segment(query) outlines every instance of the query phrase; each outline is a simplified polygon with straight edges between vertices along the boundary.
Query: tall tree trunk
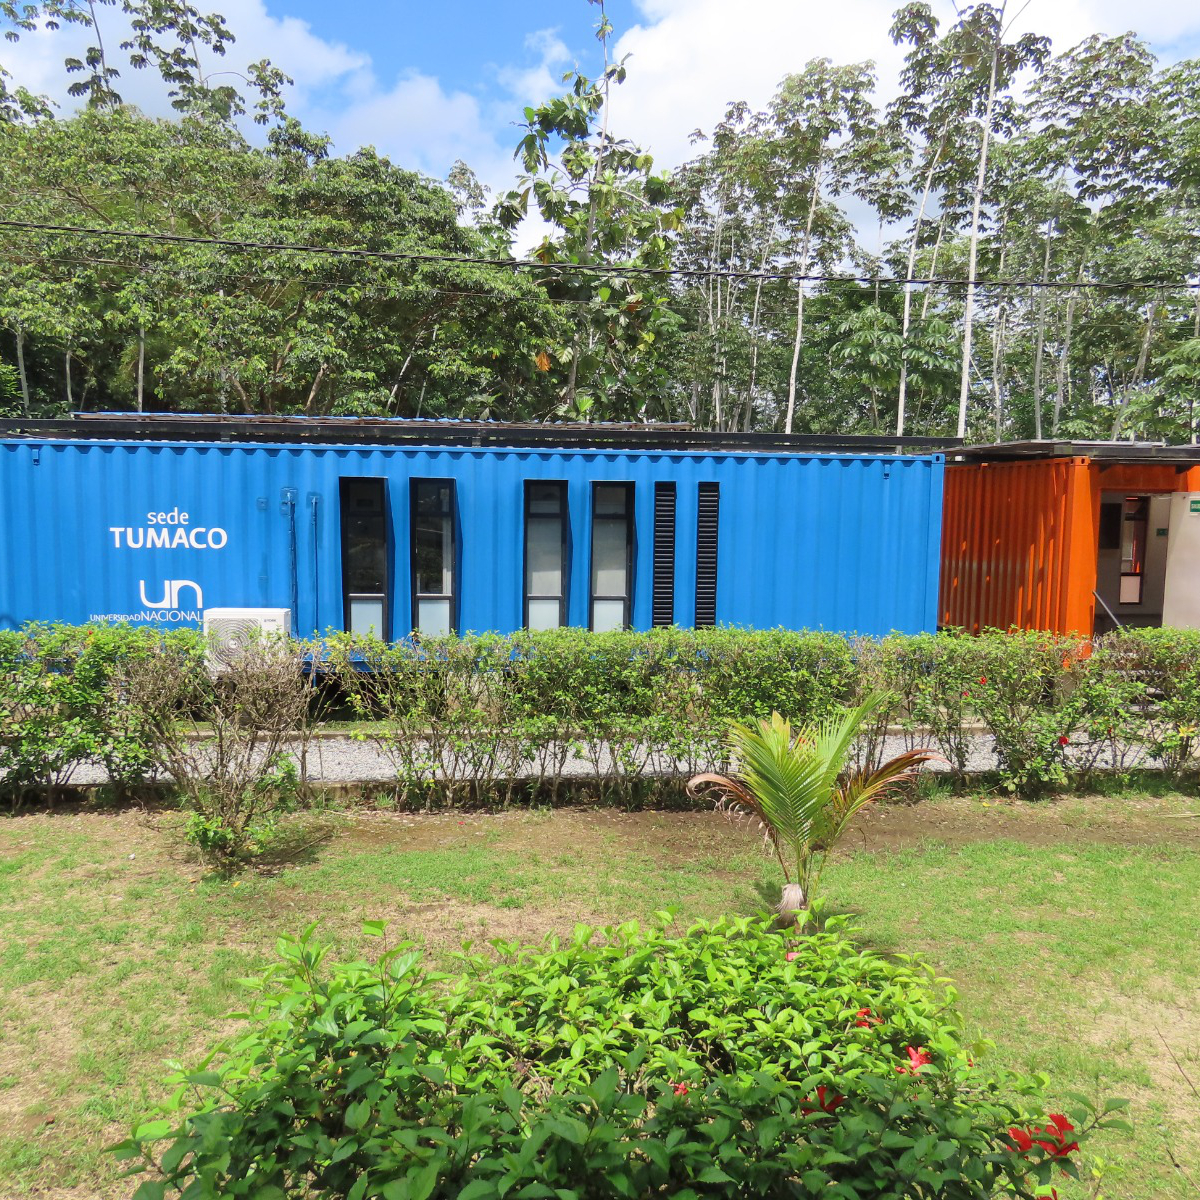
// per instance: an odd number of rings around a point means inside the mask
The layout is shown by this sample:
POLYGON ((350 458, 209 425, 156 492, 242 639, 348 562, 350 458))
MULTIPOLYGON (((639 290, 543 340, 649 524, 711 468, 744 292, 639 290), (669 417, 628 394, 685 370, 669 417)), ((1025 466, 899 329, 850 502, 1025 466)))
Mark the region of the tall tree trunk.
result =
POLYGON ((1146 321, 1137 362, 1132 380, 1123 390, 1122 400, 1115 417, 1110 436, 1110 440, 1116 441, 1120 436, 1134 394, 1144 380, 1153 333, 1158 306, 1158 298, 1156 297, 1149 302, 1146 317, 1146 321))
POLYGON ((23 415, 28 418, 31 414, 29 386, 24 355, 24 332, 22 327, 18 325, 15 327, 16 349, 19 379, 22 397, 23 415))
POLYGON ((1046 300, 1047 296, 1053 225, 1048 221, 1041 281, 1042 286, 1039 292, 1038 304, 1036 349, 1033 370, 1033 394, 1035 439, 1042 440, 1042 386, 1041 379, 1045 337, 1046 317, 1046 300))
POLYGON ((967 273, 968 277, 964 314, 963 344, 957 434, 960 439, 965 439, 970 388, 970 370, 975 300, 975 279, 979 238, 980 215, 986 179, 988 153, 994 109, 999 57, 1006 4, 1001 4, 998 20, 996 39, 992 49, 989 83, 984 115, 978 168, 973 197, 967 273))
MULTIPOLYGON (((1195 417, 1195 386, 1189 392, 1189 417, 1188 421, 1189 433, 1189 441, 1195 445, 1200 439, 1200 432, 1197 428, 1195 417)), ((1200 341, 1200 290, 1197 290, 1195 298, 1193 338, 1200 341)))
MULTIPOLYGON (((1001 441, 1003 394, 1004 342, 1007 313, 1007 303, 1006 294, 1003 290, 997 310, 993 343, 992 368, 992 382, 994 417, 994 441, 1001 441)), ((1003 278, 1008 247, 1005 236, 1006 230, 1002 224, 999 234, 1001 243, 1001 253, 997 270, 998 277, 1003 278)))
MULTIPOLYGON (((940 214, 938 222, 937 231, 931 255, 929 274, 930 278, 936 277, 937 264, 943 240, 945 225, 945 214, 940 214)), ((929 308, 933 293, 932 286, 927 285, 922 300, 921 320, 923 321, 927 318, 929 308)))
POLYGON ((305 415, 312 415, 315 403, 319 390, 327 369, 327 363, 322 362, 312 385, 305 404, 305 415))
MULTIPOLYGON (((743 419, 745 432, 749 432, 752 426, 754 397, 756 386, 760 339, 758 327, 758 318, 764 279, 757 280, 751 318, 752 340, 750 373, 743 419)), ((764 250, 764 262, 766 256, 764 250)))
POLYGON ((903 436, 905 423, 908 375, 906 354, 907 341, 911 320, 912 298, 912 282, 920 232, 932 187, 933 177, 945 143, 944 135, 926 174, 920 203, 914 223, 913 234, 909 245, 904 292, 901 335, 901 366, 898 386, 897 437, 903 436))
POLYGON ((143 327, 139 326, 138 335, 138 356, 136 387, 137 413, 143 413, 144 390, 145 331, 143 327))
POLYGON ((65 375, 66 393, 68 404, 68 412, 74 412, 74 405, 72 389, 72 380, 71 369, 72 353, 69 347, 65 354, 65 375))
MULTIPOLYGON (((1051 436, 1057 438, 1063 405, 1064 391, 1069 374, 1069 357, 1075 312, 1079 294, 1079 288, 1072 288, 1064 320, 1063 344, 1060 350, 1056 371, 1056 384, 1055 401, 1052 415, 1051 436)), ((1086 261, 1086 256, 1081 259, 1077 274, 1077 283, 1082 284, 1086 261)))
MULTIPOLYGON (((785 425, 785 434, 791 434, 793 426, 798 368, 803 336, 803 315, 806 281, 802 278, 798 287, 797 320, 789 380, 788 404, 785 425)), ((811 236, 819 194, 822 167, 818 166, 809 200, 809 204, 801 255, 801 268, 800 273, 802 277, 808 274, 811 236)))

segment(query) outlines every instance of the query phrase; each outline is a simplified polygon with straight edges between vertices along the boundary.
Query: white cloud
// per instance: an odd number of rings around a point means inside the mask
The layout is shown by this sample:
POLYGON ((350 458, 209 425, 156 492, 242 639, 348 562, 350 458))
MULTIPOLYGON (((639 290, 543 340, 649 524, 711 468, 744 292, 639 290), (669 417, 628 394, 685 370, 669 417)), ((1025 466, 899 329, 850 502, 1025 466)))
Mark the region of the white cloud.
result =
POLYGON ((571 62, 571 53, 555 29, 544 29, 528 34, 525 39, 525 48, 537 56, 538 62, 531 67, 503 66, 497 70, 497 79, 510 97, 521 105, 536 103, 552 95, 560 87, 563 68, 571 62))
MULTIPOLYGON (((639 0, 643 21, 620 36, 616 52, 631 55, 627 82, 618 90, 613 102, 614 128, 652 151, 660 167, 673 167, 694 154, 687 137, 694 128, 711 129, 732 100, 745 100, 754 108, 763 108, 786 73, 798 70, 811 58, 828 57, 838 64, 874 60, 879 70, 881 96, 890 96, 902 61, 902 50, 892 44, 887 31, 900 0, 821 0, 639 0)), ((1093 32, 1122 33, 1133 24, 1139 34, 1155 42, 1170 58, 1198 50, 1200 10, 1191 0, 1143 0, 1134 11, 1122 0, 1033 0, 1022 12, 1020 0, 1010 0, 1009 11, 1018 14, 1012 32, 1033 31, 1051 36, 1055 51, 1065 50, 1093 32)), ((934 11, 946 22, 954 20, 954 7, 946 0, 933 0, 934 11)))
MULTIPOLYGON (((479 85, 463 91, 411 64, 389 74, 368 53, 317 36, 304 20, 268 14, 264 0, 226 0, 223 9, 238 40, 218 69, 243 72, 250 62, 266 56, 296 79, 290 107, 310 128, 332 134, 339 153, 369 142, 401 164, 442 178, 456 158, 464 158, 493 189, 508 186, 516 176, 511 154, 522 107, 556 93, 571 55, 559 29, 534 30, 525 40, 526 61, 474 68, 479 85)), ((627 82, 614 91, 613 129, 653 152, 660 167, 671 168, 696 152, 687 139, 693 128, 711 129, 732 99, 763 107, 784 75, 817 56, 844 63, 873 59, 878 64, 883 98, 892 90, 902 56, 887 35, 897 0, 646 0, 639 0, 640 22, 620 35, 614 52, 631 55, 627 82)), ((1200 48, 1200 11, 1191 0, 1143 0, 1133 12, 1124 0, 1033 0, 1018 16, 1015 29, 1049 33, 1060 51, 1096 31, 1119 33, 1132 23, 1168 57, 1177 57, 1200 48)), ((61 59, 86 45, 86 33, 70 26, 55 33, 26 33, 16 47, 0 53, 23 84, 56 97, 69 110, 61 59)), ((163 89, 151 72, 124 69, 119 87, 126 99, 154 114, 169 113, 163 89)), ((117 10, 102 9, 109 46, 125 36, 117 10)), ((934 0, 935 9, 947 21, 955 16, 950 0, 934 0)), ((598 64, 583 62, 579 69, 594 75, 598 64)))
MULTIPOLYGON (((317 37, 305 21, 289 17, 275 18, 266 12, 263 0, 227 0, 223 7, 229 27, 237 39, 222 57, 202 52, 203 68, 216 79, 245 74, 249 64, 265 57, 294 77, 297 105, 306 106, 327 89, 340 86, 350 91, 369 66, 369 56, 317 37)), ((4 49, 3 56, 20 83, 57 101, 66 112, 76 103, 67 96, 68 77, 64 73, 63 60, 71 56, 82 57, 83 49, 94 42, 94 32, 70 23, 55 31, 41 29, 21 34, 19 42, 4 49)), ((129 19, 120 9, 99 8, 101 32, 111 63, 121 71, 115 87, 125 101, 157 116, 170 113, 165 87, 151 67, 139 71, 130 67, 118 45, 130 35, 129 19)))

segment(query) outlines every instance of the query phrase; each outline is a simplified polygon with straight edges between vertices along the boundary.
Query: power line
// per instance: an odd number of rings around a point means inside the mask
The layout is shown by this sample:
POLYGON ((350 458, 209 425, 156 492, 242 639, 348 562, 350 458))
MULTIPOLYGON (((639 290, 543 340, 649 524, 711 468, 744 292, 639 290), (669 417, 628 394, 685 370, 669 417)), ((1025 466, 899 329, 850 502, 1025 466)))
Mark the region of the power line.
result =
POLYGON ((231 239, 112 228, 73 226, 0 219, 0 228, 51 234, 217 247, 234 250, 311 254, 379 261, 448 264, 472 267, 491 267, 509 270, 533 270, 544 273, 565 272, 628 277, 668 277, 804 283, 842 283, 862 285, 976 287, 1068 291, 1096 289, 1119 291, 1150 289, 1195 290, 1200 288, 1200 280, 1130 279, 1115 281, 1050 281, 1035 279, 958 279, 946 277, 886 277, 867 275, 740 270, 676 267, 655 268, 609 264, 596 265, 557 261, 548 263, 529 259, 476 257, 425 252, 373 250, 361 247, 340 247, 231 239))

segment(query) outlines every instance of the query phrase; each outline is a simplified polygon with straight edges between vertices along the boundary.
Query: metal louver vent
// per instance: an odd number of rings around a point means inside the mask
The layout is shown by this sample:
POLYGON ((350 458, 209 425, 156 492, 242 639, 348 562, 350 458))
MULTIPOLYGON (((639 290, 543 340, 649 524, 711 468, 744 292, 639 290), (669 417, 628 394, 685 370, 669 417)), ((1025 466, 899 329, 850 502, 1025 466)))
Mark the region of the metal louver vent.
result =
POLYGON ((719 512, 719 483, 700 483, 698 487, 696 597, 695 627, 714 626, 716 622, 717 564, 719 512))
POLYGON ((674 621, 676 486, 674 482, 659 482, 655 484, 654 497, 652 596, 652 626, 671 626, 674 621))

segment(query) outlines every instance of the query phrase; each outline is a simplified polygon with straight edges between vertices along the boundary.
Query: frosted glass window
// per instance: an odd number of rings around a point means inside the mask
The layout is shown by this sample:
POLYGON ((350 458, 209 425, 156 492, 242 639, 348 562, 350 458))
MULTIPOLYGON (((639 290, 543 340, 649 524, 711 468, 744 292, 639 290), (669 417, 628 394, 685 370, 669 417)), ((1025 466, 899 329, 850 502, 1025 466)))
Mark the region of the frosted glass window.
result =
POLYGON ((604 632, 624 629, 625 623, 625 600, 594 600, 593 605, 592 629, 597 632, 604 632))
POLYGON ((355 635, 382 638, 384 630, 384 598, 380 596, 363 597, 349 596, 350 632, 355 635))
POLYGON ((531 630, 542 630, 558 628, 561 624, 561 603, 559 599, 529 599, 528 604, 527 626, 531 630))
POLYGON ((594 511, 597 516, 611 516, 624 518, 626 514, 627 488, 623 483, 615 485, 597 485, 595 489, 595 498, 594 511))
POLYGON ((566 484, 561 482, 530 482, 525 485, 525 574, 524 589, 526 626, 532 629, 557 628, 565 622, 567 577, 567 511, 566 484))
POLYGON ((531 518, 528 525, 527 558, 529 595, 534 596, 559 596, 562 590, 562 529, 559 519, 531 518))
POLYGON ((411 484, 413 613, 413 626, 419 632, 432 636, 454 632, 454 613, 456 594, 455 491, 452 480, 413 480, 411 484))
POLYGON ((390 636, 389 528, 386 483, 385 479, 344 477, 339 482, 343 627, 355 635, 372 636, 384 640, 390 636))
POLYGON ((625 628, 630 620, 632 592, 633 516, 633 484, 606 484, 593 485, 590 580, 591 588, 591 629, 598 631, 625 628))
POLYGON ((427 636, 446 636, 452 632, 451 613, 451 599, 417 599, 417 631, 427 636))
POLYGON ((593 540, 593 591, 598 596, 624 596, 626 591, 627 571, 627 529, 625 520, 618 521, 596 521, 593 540))

